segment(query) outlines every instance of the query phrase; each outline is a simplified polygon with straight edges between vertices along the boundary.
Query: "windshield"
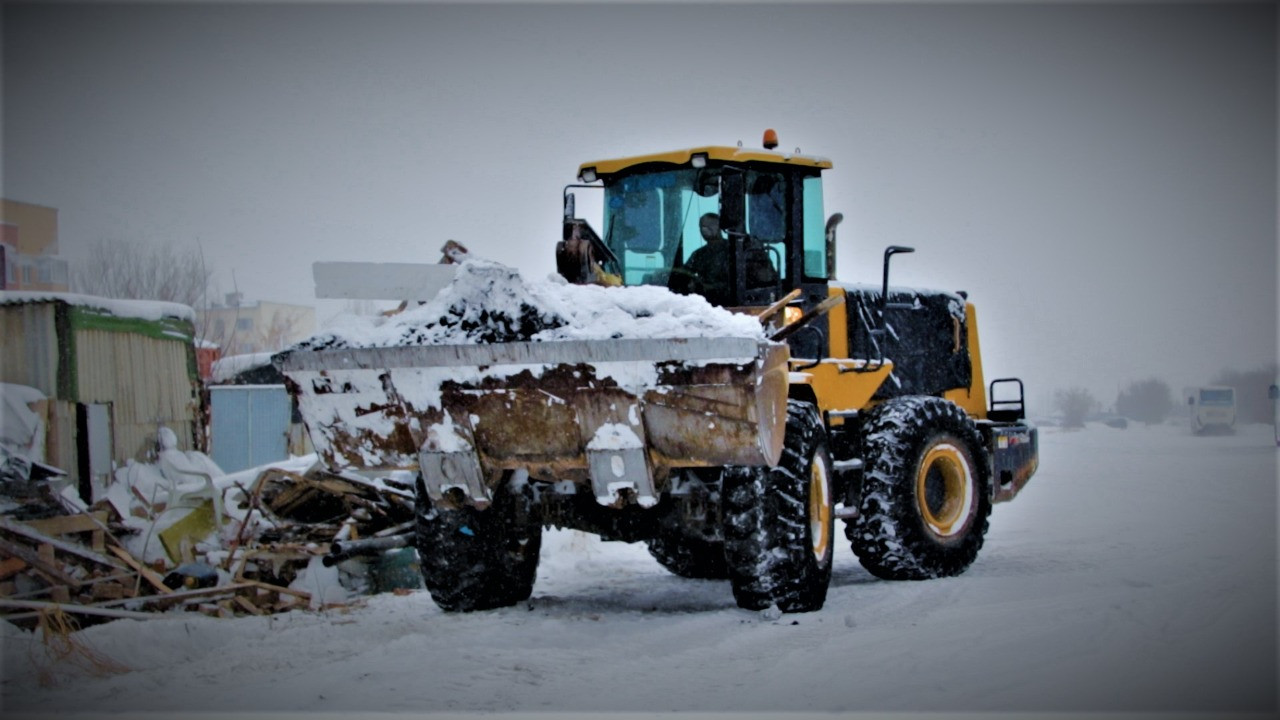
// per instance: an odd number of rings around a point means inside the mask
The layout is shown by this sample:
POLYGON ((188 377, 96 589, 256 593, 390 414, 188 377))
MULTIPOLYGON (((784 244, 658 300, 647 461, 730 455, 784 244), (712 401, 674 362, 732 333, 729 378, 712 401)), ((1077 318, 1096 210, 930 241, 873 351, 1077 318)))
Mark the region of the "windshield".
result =
POLYGON ((1233 390, 1229 389, 1202 389, 1200 392, 1200 405, 1230 406, 1234 403, 1233 394, 1233 390))
POLYGON ((703 214, 719 210, 719 176, 717 170, 685 168, 677 170, 624 177, 608 184, 605 189, 603 234, 604 242, 621 262, 621 274, 625 285, 655 284, 666 286, 672 266, 682 264, 688 255, 705 243, 699 230, 699 219, 703 214))
POLYGON ((733 302, 768 302, 780 295, 780 281, 787 276, 785 246, 790 219, 787 208, 788 175, 777 171, 746 170, 745 237, 738 246, 743 264, 741 286, 746 294, 739 298, 728 237, 718 225, 721 202, 721 168, 680 168, 625 176, 606 182, 604 199, 603 240, 621 264, 617 269, 624 285, 661 285, 682 293, 698 293, 719 306, 733 302))

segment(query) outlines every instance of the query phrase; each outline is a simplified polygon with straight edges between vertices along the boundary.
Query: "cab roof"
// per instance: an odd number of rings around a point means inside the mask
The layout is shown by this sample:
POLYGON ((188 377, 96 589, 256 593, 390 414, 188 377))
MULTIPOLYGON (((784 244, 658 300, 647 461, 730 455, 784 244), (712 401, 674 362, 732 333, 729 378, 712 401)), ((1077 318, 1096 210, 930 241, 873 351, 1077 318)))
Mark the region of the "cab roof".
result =
POLYGON ((582 163, 579 168, 579 177, 584 170, 593 168, 599 178, 623 172, 637 166, 653 163, 663 163, 678 166, 691 164, 694 155, 704 154, 709 161, 731 163, 765 163, 783 166, 797 166, 824 169, 829 169, 833 166, 829 159, 821 157, 754 148, 723 146, 704 146, 621 158, 594 161, 582 163))

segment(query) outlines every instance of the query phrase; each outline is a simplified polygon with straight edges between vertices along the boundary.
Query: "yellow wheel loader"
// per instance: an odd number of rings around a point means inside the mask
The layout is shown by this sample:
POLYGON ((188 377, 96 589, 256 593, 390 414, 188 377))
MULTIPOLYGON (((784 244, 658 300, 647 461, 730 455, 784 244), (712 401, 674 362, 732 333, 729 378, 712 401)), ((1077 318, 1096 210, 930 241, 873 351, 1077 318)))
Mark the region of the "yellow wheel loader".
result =
MULTIPOLYGON (((332 468, 376 474, 416 470, 417 544, 426 587, 444 610, 465 611, 514 605, 532 594, 543 526, 573 528, 626 542, 645 542, 656 560, 678 576, 728 580, 740 608, 807 612, 824 606, 836 544, 836 519, 862 565, 880 578, 919 579, 960 574, 974 561, 984 539, 992 504, 1013 499, 1038 466, 1037 430, 1026 423, 1021 380, 983 378, 975 308, 965 294, 890 286, 889 260, 911 248, 889 247, 879 285, 845 284, 834 279, 838 214, 824 217, 822 174, 833 165, 824 158, 778 151, 771 131, 762 149, 714 146, 583 163, 576 183, 566 187, 563 235, 555 250, 558 272, 571 284, 602 286, 620 294, 645 285, 708 299, 707 313, 725 310, 758 319, 759 334, 539 341, 540 315, 527 309, 478 341, 374 347, 300 346, 276 356, 322 460, 332 468), (602 192, 603 217, 598 226, 575 216, 575 193, 602 192)), ((477 323, 496 315, 450 308, 477 323)))

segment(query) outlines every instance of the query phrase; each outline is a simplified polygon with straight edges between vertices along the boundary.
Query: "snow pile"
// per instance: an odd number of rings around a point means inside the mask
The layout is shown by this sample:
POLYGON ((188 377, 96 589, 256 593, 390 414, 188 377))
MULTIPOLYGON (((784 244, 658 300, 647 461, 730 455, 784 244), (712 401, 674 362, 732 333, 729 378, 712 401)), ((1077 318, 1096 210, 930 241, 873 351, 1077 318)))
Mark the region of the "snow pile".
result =
POLYGON ((570 285, 556 274, 543 281, 526 281, 517 270, 493 261, 471 258, 460 265, 455 280, 429 302, 389 318, 347 316, 323 332, 295 346, 299 350, 353 347, 390 347, 395 346, 637 338, 739 337, 764 338, 757 319, 715 307, 699 296, 682 296, 660 287, 607 287, 570 285))
POLYGON ((263 353, 256 353, 233 355, 221 358, 213 362, 211 368, 211 379, 213 383, 224 383, 229 382, 242 372, 270 365, 273 353, 265 352, 263 353))
POLYGON ((38 462, 44 462, 45 424, 43 418, 32 410, 31 406, 46 399, 44 394, 38 390, 27 386, 9 383, 0 383, 0 445, 9 451, 38 462))

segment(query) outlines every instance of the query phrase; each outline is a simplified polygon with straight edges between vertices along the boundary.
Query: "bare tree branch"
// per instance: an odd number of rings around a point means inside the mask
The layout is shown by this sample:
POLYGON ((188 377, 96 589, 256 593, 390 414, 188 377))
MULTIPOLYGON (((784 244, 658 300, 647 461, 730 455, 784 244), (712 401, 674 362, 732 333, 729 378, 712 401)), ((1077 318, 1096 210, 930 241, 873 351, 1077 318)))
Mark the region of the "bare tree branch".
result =
POLYGON ((115 239, 98 241, 90 250, 88 257, 74 264, 71 275, 73 292, 124 299, 159 300, 179 303, 198 308, 203 304, 212 274, 205 265, 199 247, 182 249, 166 244, 153 244, 115 239))

